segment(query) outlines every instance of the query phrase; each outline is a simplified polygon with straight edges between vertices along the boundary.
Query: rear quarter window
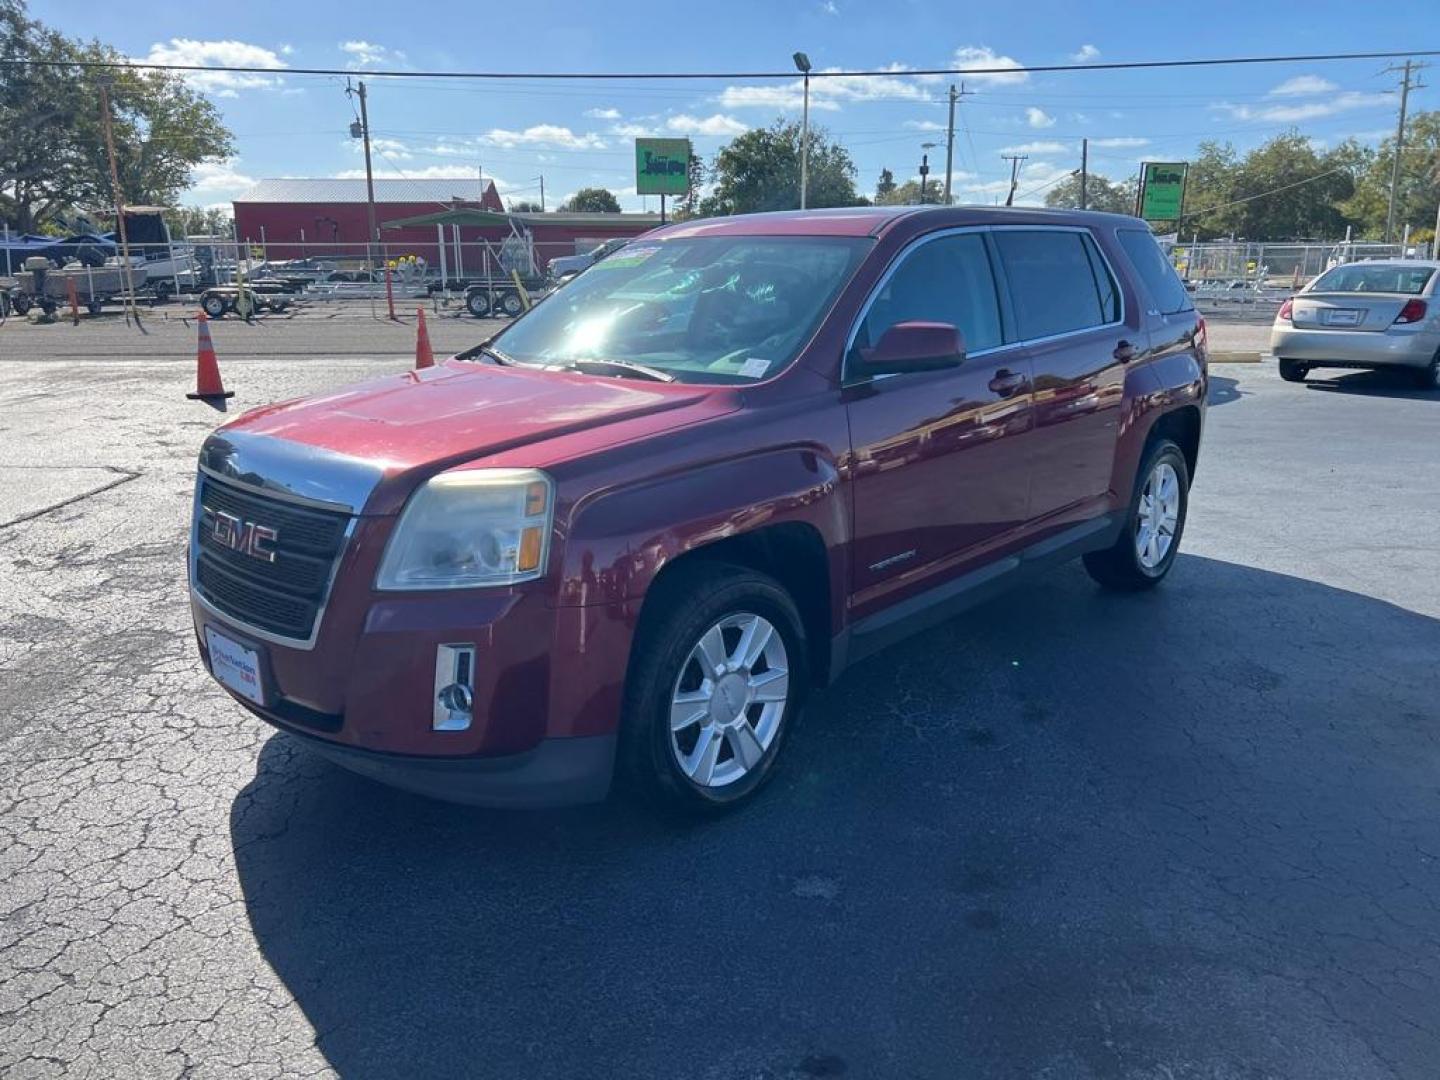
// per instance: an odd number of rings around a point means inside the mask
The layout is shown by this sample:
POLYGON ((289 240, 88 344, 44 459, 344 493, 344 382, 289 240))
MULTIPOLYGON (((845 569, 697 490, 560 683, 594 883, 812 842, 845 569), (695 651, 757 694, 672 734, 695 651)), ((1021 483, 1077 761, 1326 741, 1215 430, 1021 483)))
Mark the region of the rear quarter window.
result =
POLYGON ((1117 236, 1122 247, 1158 310, 1165 315, 1193 309, 1193 302, 1175 270, 1149 231, 1137 229, 1118 229, 1117 236))

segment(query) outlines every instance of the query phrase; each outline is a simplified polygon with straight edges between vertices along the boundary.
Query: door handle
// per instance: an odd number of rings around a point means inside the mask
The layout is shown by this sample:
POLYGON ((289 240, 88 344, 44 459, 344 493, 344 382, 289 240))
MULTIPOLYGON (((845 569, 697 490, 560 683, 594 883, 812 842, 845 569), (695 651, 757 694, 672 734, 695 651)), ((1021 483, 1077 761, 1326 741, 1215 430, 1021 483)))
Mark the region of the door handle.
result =
POLYGON ((1010 397, 1025 387, 1028 383, 1027 377, 1022 373, 1015 372, 1003 368, 998 370, 988 383, 989 390, 1001 397, 1010 397))
POLYGON ((1127 341, 1122 339, 1117 345, 1112 355, 1114 359, 1121 363, 1127 363, 1134 359, 1136 355, 1136 350, 1133 344, 1127 341))

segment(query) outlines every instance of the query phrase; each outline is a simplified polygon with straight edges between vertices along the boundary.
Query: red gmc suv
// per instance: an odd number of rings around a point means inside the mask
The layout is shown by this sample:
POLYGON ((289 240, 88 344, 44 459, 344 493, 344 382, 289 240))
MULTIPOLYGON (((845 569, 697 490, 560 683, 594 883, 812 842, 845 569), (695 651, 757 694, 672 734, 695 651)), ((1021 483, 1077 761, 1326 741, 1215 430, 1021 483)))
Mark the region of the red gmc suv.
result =
POLYGON ((1105 587, 1146 589, 1165 577, 1178 552, 1201 435, 1207 380, 1205 326, 1144 223, 1098 213, 967 208, 860 208, 693 221, 660 229, 600 263, 481 345, 434 368, 252 411, 208 437, 201 451, 190 550, 191 597, 199 648, 211 672, 243 706, 344 767, 417 792, 484 805, 540 805, 601 799, 617 779, 686 809, 719 809, 745 800, 769 777, 809 689, 836 680, 848 664, 1047 566, 1078 556, 1105 587))

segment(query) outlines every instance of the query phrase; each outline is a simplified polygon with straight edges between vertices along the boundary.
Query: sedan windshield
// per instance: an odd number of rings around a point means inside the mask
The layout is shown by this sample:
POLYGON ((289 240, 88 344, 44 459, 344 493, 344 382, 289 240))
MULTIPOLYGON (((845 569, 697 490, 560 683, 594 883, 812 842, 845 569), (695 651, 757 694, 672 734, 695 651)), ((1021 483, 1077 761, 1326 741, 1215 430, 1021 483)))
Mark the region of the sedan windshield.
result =
POLYGON ((772 376, 792 362, 869 246, 869 240, 822 237, 704 237, 646 242, 643 237, 599 263, 499 334, 494 342, 510 361, 532 366, 569 367, 591 361, 611 362, 610 373, 622 374, 622 363, 656 369, 684 382, 748 383, 772 376))
POLYGON ((1333 268, 1317 279, 1307 292, 1380 293, 1418 295, 1422 293, 1434 271, 1431 267, 1413 266, 1351 264, 1333 268))

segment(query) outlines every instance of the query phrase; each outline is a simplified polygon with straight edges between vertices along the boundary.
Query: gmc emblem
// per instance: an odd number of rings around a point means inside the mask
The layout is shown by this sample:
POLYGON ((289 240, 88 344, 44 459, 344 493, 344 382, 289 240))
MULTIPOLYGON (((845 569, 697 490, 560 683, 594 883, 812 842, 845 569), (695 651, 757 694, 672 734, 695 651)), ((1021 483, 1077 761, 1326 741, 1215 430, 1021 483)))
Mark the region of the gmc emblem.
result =
POLYGON ((222 546, 260 560, 273 563, 277 557, 272 545, 279 537, 275 528, 246 521, 234 515, 206 507, 204 511, 209 518, 208 528, 213 539, 222 546))

